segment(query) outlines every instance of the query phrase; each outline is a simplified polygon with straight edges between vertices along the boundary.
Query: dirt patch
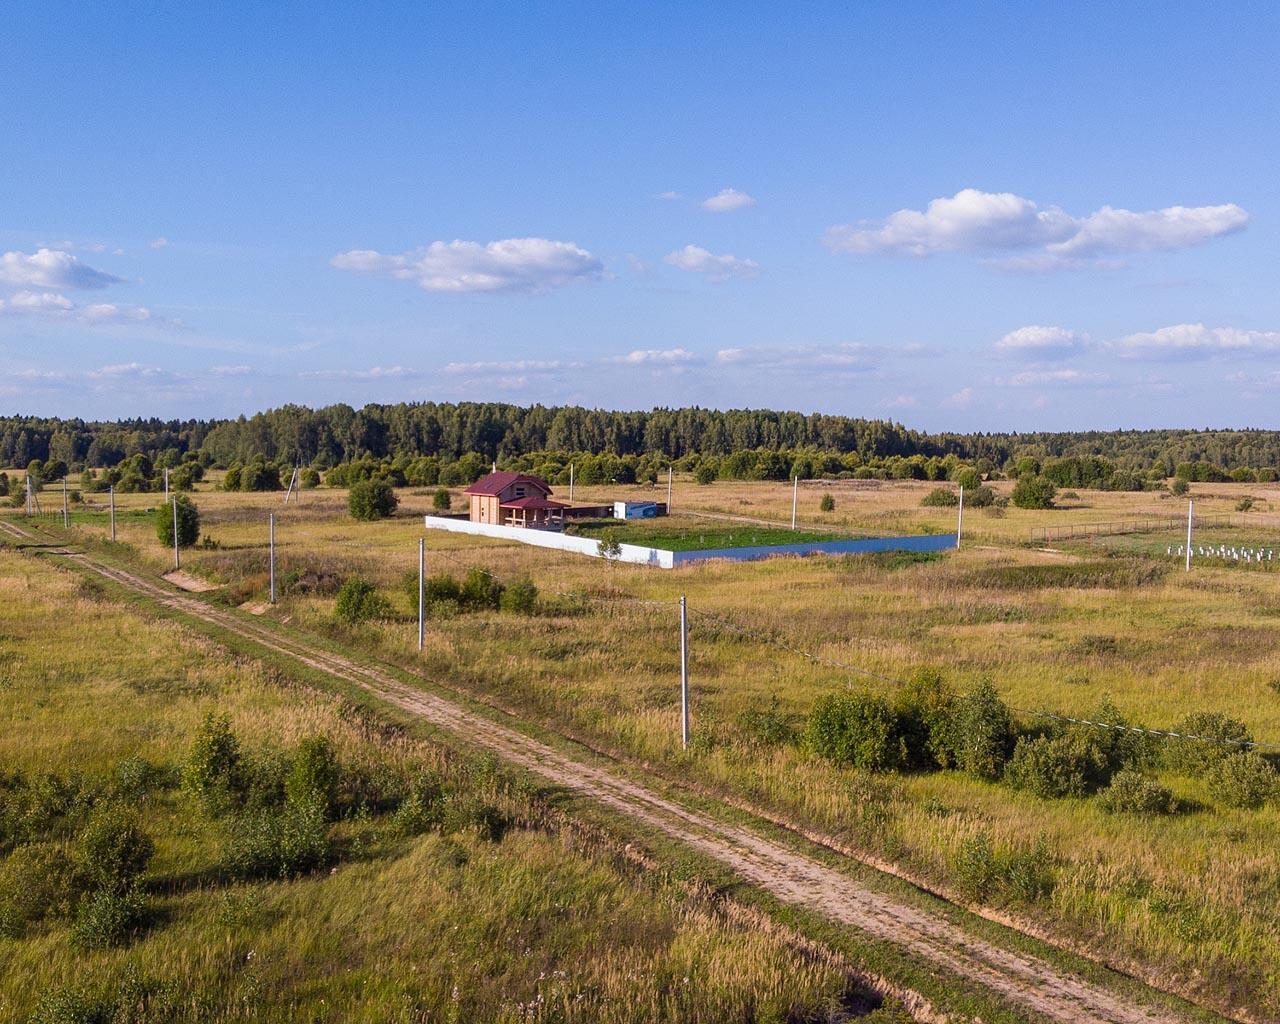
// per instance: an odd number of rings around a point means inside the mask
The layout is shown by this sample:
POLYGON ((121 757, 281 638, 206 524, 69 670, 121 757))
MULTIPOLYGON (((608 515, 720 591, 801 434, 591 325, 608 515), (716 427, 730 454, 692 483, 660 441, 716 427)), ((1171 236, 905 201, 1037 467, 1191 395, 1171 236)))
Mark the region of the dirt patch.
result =
POLYGON ((238 606, 239 609, 254 615, 264 615, 270 606, 268 602, 256 601, 248 601, 238 606))
POLYGON ((183 570, 175 570, 163 575, 162 578, 182 590, 199 593, 219 589, 217 585, 183 570))

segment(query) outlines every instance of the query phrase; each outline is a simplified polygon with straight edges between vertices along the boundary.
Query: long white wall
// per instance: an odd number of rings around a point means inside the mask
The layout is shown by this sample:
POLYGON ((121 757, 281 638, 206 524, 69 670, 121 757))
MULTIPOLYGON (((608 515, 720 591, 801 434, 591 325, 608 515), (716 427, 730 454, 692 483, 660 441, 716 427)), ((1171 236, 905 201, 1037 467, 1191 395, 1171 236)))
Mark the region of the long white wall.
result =
MULTIPOLYGON (((862 538, 784 545, 676 552, 638 545, 622 544, 619 561, 668 569, 711 559, 745 561, 780 555, 832 554, 904 550, 924 552, 950 549, 956 546, 956 534, 942 534, 876 538, 862 538)), ((514 541, 601 558, 599 540, 543 530, 477 523, 466 520, 426 515, 424 522, 427 528, 514 541)))

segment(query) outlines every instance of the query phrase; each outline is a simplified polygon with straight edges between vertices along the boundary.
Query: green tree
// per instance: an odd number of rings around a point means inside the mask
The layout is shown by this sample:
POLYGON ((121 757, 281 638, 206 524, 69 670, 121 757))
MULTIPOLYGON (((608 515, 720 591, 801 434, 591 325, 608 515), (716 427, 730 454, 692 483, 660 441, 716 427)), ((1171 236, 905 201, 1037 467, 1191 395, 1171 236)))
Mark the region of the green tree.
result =
POLYGON ((1051 481, 1041 475, 1020 475, 1012 493, 1012 501, 1015 506, 1026 509, 1048 509, 1053 507, 1053 501, 1056 494, 1056 487, 1051 481))
POLYGON ((174 503, 177 507, 178 547, 192 547, 199 538, 200 522, 199 512, 193 501, 184 494, 175 494, 170 503, 163 503, 155 509, 154 519, 158 540, 164 545, 170 547, 174 544, 174 503))
POLYGON ((836 505, 835 500, 832 494, 826 492, 823 496, 820 502, 820 511, 825 513, 834 511, 836 505))
POLYGON ((398 506, 398 499, 390 483, 382 479, 370 479, 354 483, 350 488, 348 496, 348 507, 351 516, 359 520, 372 521, 392 516, 398 506))
POLYGON ((446 511, 450 509, 452 504, 451 492, 447 488, 441 487, 433 493, 433 508, 442 511, 446 511))

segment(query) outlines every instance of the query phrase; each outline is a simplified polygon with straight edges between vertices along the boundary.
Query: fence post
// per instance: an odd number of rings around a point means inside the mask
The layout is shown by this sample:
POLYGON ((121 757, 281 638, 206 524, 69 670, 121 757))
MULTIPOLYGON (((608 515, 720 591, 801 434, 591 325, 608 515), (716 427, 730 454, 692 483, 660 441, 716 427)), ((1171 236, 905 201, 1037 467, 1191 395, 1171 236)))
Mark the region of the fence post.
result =
POLYGON ((269 513, 269 566, 270 588, 270 603, 274 605, 276 601, 276 571, 275 548, 275 520, 274 513, 269 513))
POLYGON ((1189 572, 1191 567, 1192 553, 1192 538, 1194 515, 1194 501, 1189 499, 1188 508, 1186 554, 1185 571, 1189 572))
POLYGON ((68 528, 69 523, 68 516, 68 502, 67 479, 65 475, 62 480, 63 484, 63 524, 64 530, 68 528))
POLYGON ((959 490, 959 500, 956 544, 956 548, 959 549, 961 545, 961 538, 963 522, 964 504, 964 487, 962 483, 959 490))
POLYGON ((681 670, 681 729, 682 749, 687 749, 689 737, 689 688, 688 665, 688 633, 687 600, 683 594, 680 599, 680 634, 681 670))
POLYGON ((177 497, 175 494, 172 499, 173 542, 174 549, 175 571, 180 569, 179 542, 178 523, 177 497))
POLYGON ((418 602, 418 650, 423 651, 425 642, 425 584, 424 580, 425 566, 425 538, 419 538, 419 551, 418 602))
POLYGON ((116 542, 116 512, 115 505, 114 484, 109 486, 110 498, 110 533, 112 542, 116 542))
POLYGON ((794 531, 797 525, 797 512, 798 490, 798 474, 793 479, 793 500, 791 522, 791 529, 794 531))

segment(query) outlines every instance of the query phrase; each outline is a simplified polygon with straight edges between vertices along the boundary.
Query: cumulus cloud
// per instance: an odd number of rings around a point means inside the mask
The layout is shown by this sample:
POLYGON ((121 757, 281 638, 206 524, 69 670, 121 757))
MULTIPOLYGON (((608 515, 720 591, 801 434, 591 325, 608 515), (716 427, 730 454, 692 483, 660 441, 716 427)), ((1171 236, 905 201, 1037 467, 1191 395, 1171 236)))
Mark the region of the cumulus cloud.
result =
POLYGON ((682 194, 677 191, 672 190, 668 190, 657 194, 655 198, 665 201, 676 201, 683 198, 682 194))
POLYGON ((330 265, 342 270, 412 281, 424 290, 443 292, 536 292, 599 278, 604 270, 601 261, 574 243, 538 238, 515 238, 482 244, 474 241, 439 241, 402 254, 385 254, 372 250, 353 250, 333 256, 330 265))
POLYGON ((1012 269, 1047 270, 1124 254, 1187 248, 1242 229, 1248 222, 1248 213, 1234 204, 1190 208, 1181 206, 1138 212, 1106 206, 1084 217, 1073 216, 1056 206, 1042 207, 1030 199, 1011 193, 991 193, 969 187, 952 196, 933 199, 924 210, 901 209, 883 220, 833 226, 825 235, 826 246, 838 253, 889 254, 925 257, 950 251, 988 255, 1014 254, 1004 264, 1012 269))
POLYGON ((669 254, 664 258, 664 262, 681 270, 704 275, 708 280, 719 283, 735 278, 744 278, 756 276, 759 271, 759 264, 753 260, 739 258, 731 254, 717 255, 702 247, 690 244, 669 254))
POLYGON ((100 289, 116 283, 122 283, 123 279, 89 266, 67 251, 47 248, 41 248, 30 254, 19 251, 9 251, 0 256, 0 284, 18 288, 39 289, 100 289))
POLYGON ((947 408, 956 409, 966 409, 970 407, 976 398, 976 391, 971 387, 967 386, 942 400, 941 405, 947 408))
POLYGON ((704 200, 701 204, 702 208, 708 211, 719 213, 731 212, 757 205, 757 200, 747 193, 731 188, 724 188, 715 195, 704 200))
POLYGON ((1062 327, 1038 325, 1028 325, 1010 332, 995 343, 994 348, 997 353, 1006 356, 1042 361, 1060 360, 1076 354, 1084 348, 1087 340, 1084 336, 1062 327))
POLYGON ((624 356, 617 358, 619 362, 634 365, 667 366, 688 365, 698 361, 698 357, 691 352, 683 348, 657 349, 634 350, 624 356))
MULTIPOLYGON (((62 294, 50 292, 19 291, 7 299, 0 299, 0 315, 33 317, 48 320, 72 321, 92 326, 132 323, 143 323, 153 321, 152 313, 145 307, 104 303, 79 306, 62 294)), ((177 322, 157 321, 166 324, 177 322)))
POLYGON ((150 380, 168 376, 162 368, 155 366, 150 366, 136 362, 117 364, 109 364, 89 373, 89 377, 95 379, 111 379, 150 380))
POLYGON ((814 346, 767 346, 723 348, 716 353, 716 362, 721 365, 780 370, 828 369, 835 370, 866 369, 874 365, 874 356, 884 353, 869 346, 851 343, 826 347, 814 346))
POLYGON ((1269 355, 1280 352, 1280 331, 1247 330, 1229 327, 1209 328, 1202 323, 1172 325, 1149 332, 1130 334, 1113 342, 1111 347, 1122 356, 1165 360, 1200 359, 1216 356, 1240 355, 1245 356, 1269 355))
POLYGON ((162 249, 168 246, 169 240, 165 236, 161 236, 154 239, 149 243, 149 247, 154 250, 162 249))

